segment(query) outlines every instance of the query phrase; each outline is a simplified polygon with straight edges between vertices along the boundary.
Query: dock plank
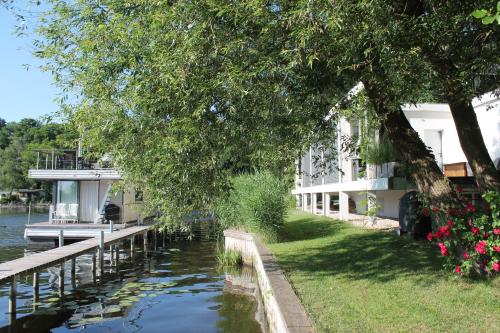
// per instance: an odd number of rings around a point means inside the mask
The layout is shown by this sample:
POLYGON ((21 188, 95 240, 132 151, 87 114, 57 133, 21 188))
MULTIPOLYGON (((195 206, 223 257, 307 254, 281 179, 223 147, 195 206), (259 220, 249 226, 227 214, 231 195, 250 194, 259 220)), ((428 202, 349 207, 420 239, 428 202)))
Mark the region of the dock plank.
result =
MULTIPOLYGON (((4 283, 10 281, 13 277, 27 274, 34 271, 47 267, 55 266, 61 262, 83 254, 90 251, 98 249, 99 245, 99 238, 95 237, 83 241, 57 248, 56 248, 13 260, 0 264, 0 283, 4 283)), ((104 235, 104 244, 108 245, 148 231, 153 226, 147 225, 145 226, 136 226, 113 232, 113 233, 104 235)))

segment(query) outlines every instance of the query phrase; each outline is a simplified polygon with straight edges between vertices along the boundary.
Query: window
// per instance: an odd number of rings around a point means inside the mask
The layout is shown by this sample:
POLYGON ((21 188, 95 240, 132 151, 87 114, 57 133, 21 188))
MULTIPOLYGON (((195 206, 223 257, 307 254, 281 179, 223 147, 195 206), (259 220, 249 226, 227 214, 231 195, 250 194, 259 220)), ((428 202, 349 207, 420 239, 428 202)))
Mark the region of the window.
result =
POLYGON ((75 204, 79 204, 78 195, 78 190, 79 186, 77 181, 57 181, 57 203, 75 204))

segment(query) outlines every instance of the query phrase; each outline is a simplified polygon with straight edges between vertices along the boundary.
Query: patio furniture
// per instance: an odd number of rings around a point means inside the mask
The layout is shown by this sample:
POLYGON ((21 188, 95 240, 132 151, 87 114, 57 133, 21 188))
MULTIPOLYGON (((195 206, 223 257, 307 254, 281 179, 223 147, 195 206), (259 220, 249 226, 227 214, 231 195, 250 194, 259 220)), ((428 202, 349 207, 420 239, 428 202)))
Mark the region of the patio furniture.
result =
POLYGON ((58 203, 51 219, 52 223, 74 223, 78 222, 78 204, 74 204, 58 203))

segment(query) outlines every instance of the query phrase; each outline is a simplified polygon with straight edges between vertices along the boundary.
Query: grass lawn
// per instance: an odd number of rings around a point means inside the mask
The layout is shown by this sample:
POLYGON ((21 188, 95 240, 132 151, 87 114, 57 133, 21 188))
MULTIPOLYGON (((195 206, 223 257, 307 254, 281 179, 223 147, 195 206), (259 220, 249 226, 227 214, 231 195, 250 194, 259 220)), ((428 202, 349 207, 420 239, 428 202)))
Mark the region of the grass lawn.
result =
POLYGON ((473 332, 500 332, 500 278, 487 281, 470 281, 442 271, 438 251, 424 241, 414 241, 408 237, 398 237, 391 233, 361 229, 340 221, 291 210, 283 233, 284 241, 269 246, 288 276, 311 319, 317 332, 473 332))

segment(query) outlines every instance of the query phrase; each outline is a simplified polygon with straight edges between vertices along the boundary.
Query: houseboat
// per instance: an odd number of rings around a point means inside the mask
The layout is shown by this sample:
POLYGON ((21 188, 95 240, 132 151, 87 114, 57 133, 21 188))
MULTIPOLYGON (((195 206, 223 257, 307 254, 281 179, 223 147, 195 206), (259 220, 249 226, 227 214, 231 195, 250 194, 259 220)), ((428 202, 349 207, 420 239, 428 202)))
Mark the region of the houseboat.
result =
POLYGON ((109 159, 105 156, 97 160, 92 160, 85 158, 80 150, 38 150, 36 166, 29 170, 29 178, 52 182, 52 200, 46 222, 25 225, 25 237, 30 244, 58 243, 59 236, 62 229, 65 242, 69 242, 97 236, 102 229, 107 233, 141 223, 141 212, 143 205, 142 193, 134 188, 125 186, 118 190, 113 185, 122 180, 120 173, 111 166, 109 159))

